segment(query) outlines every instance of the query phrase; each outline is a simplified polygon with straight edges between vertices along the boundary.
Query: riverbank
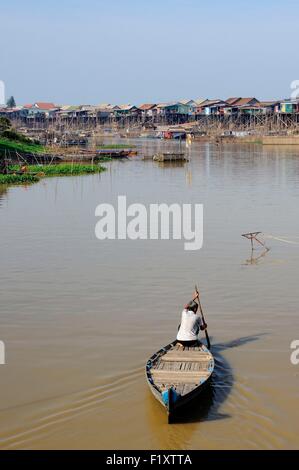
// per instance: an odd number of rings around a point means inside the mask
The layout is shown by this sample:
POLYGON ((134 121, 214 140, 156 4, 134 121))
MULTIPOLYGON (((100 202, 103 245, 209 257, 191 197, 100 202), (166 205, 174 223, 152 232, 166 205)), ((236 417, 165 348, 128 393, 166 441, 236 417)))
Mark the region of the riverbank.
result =
POLYGON ((0 151, 4 151, 26 153, 36 153, 38 154, 45 153, 49 150, 47 148, 39 144, 33 143, 35 142, 30 143, 26 142, 21 142, 13 140, 6 138, 0 138, 0 151))
POLYGON ((257 135, 253 134, 251 135, 243 135, 239 136, 235 135, 206 136, 195 137, 192 141, 200 142, 205 143, 226 144, 248 144, 271 145, 299 145, 299 135, 257 135))
POLYGON ((25 184, 38 182, 41 178, 46 177, 69 176, 75 176, 79 175, 101 173, 106 168, 98 164, 64 163, 59 164, 45 165, 28 165, 25 173, 19 174, 20 169, 19 165, 13 165, 9 166, 9 174, 0 174, 0 184, 25 184))

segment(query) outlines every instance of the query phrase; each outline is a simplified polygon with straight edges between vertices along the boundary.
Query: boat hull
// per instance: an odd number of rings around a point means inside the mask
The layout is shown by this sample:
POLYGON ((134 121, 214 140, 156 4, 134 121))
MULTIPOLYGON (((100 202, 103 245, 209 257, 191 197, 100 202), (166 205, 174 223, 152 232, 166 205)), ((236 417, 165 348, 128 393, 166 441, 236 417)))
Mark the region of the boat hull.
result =
MULTIPOLYGON (((177 411, 183 409, 189 402, 198 397, 209 384, 214 370, 214 359, 211 353, 203 344, 199 342, 197 348, 187 348, 185 352, 178 349, 178 342, 174 341, 163 348, 153 355, 148 361, 146 365, 146 378, 150 389, 153 395, 159 402, 167 412, 169 423, 177 411), (197 363, 197 368, 204 366, 205 373, 198 371, 198 374, 201 374, 201 379, 194 379, 194 381, 199 380, 199 382, 192 385, 184 384, 183 380, 189 381, 188 372, 192 375, 191 371, 185 372, 182 370, 169 370, 168 374, 172 375, 172 383, 160 385, 164 380, 158 375, 158 380, 155 374, 159 373, 159 369, 163 363, 163 359, 166 360, 168 354, 171 358, 171 354, 175 354, 175 351, 178 351, 179 357, 183 359, 179 368, 190 368, 197 363), (200 364, 198 357, 199 352, 204 358, 200 364), (197 359, 186 361, 183 356, 193 359, 193 355, 197 359), (182 390, 188 386, 188 391, 182 394, 182 390), (186 378, 180 379, 180 375, 186 378)), ((175 369, 178 369, 178 361, 175 361, 170 364, 174 364, 175 369)), ((196 370, 193 375, 195 378, 196 370)), ((163 367, 162 369, 162 377, 163 375, 163 367)), ((167 373, 164 368, 164 373, 167 373)))

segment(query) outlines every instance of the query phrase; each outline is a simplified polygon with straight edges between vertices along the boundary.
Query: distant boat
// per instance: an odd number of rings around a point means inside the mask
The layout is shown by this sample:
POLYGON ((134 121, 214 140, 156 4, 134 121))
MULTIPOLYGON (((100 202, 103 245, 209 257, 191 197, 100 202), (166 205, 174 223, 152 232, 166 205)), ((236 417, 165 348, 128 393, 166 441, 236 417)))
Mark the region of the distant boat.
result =
POLYGON ((156 154, 153 156, 153 160, 159 162, 165 162, 184 161, 188 161, 188 159, 185 155, 185 153, 178 153, 170 152, 167 152, 163 153, 156 154))
POLYGON ((210 351, 200 341, 196 346, 188 347, 183 347, 175 340, 151 356, 146 365, 146 376, 150 389, 155 397, 168 412, 168 422, 171 422, 177 410, 182 407, 200 394, 210 380, 214 369, 214 358, 210 351))
POLYGON ((61 146, 65 147, 72 146, 86 146, 88 143, 88 139, 86 138, 81 138, 79 139, 68 139, 64 141, 61 142, 61 146))
POLYGON ((98 149, 96 150, 96 154, 103 157, 108 157, 116 159, 117 158, 126 158, 137 155, 137 151, 133 149, 110 149, 106 148, 108 149, 98 149))

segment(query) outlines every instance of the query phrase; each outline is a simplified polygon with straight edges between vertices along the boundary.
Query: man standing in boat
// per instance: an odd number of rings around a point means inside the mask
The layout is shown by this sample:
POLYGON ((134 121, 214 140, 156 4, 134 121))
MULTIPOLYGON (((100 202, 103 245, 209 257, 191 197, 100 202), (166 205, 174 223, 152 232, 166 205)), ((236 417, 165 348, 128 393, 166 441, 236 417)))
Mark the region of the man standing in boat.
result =
POLYGON ((178 343, 183 346, 193 346, 197 344, 198 340, 198 335, 200 330, 206 330, 207 324, 203 322, 201 316, 197 313, 199 304, 199 293, 195 292, 192 300, 187 304, 182 312, 181 321, 178 332, 177 337, 178 343))

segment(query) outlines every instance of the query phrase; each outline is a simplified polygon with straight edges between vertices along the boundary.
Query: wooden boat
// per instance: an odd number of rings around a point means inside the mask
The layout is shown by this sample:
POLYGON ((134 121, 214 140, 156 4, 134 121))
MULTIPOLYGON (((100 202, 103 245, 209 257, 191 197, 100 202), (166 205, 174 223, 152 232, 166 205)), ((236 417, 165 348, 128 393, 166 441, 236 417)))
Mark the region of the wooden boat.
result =
POLYGON ((169 162, 184 161, 184 162, 188 161, 188 159, 185 155, 185 153, 177 153, 171 152, 167 152, 165 153, 160 153, 156 154, 153 156, 153 160, 159 162, 169 162))
POLYGON ((168 415, 168 422, 171 422, 176 410, 181 407, 200 394, 200 393, 210 381, 214 368, 214 360, 213 356, 206 346, 199 342, 196 346, 184 347, 175 340, 151 356, 146 365, 146 376, 150 389, 157 400, 167 409, 168 415))
POLYGON ((97 155, 103 157, 109 157, 115 159, 127 158, 130 156, 136 155, 137 153, 136 151, 128 148, 129 149, 97 149, 96 152, 97 155))

